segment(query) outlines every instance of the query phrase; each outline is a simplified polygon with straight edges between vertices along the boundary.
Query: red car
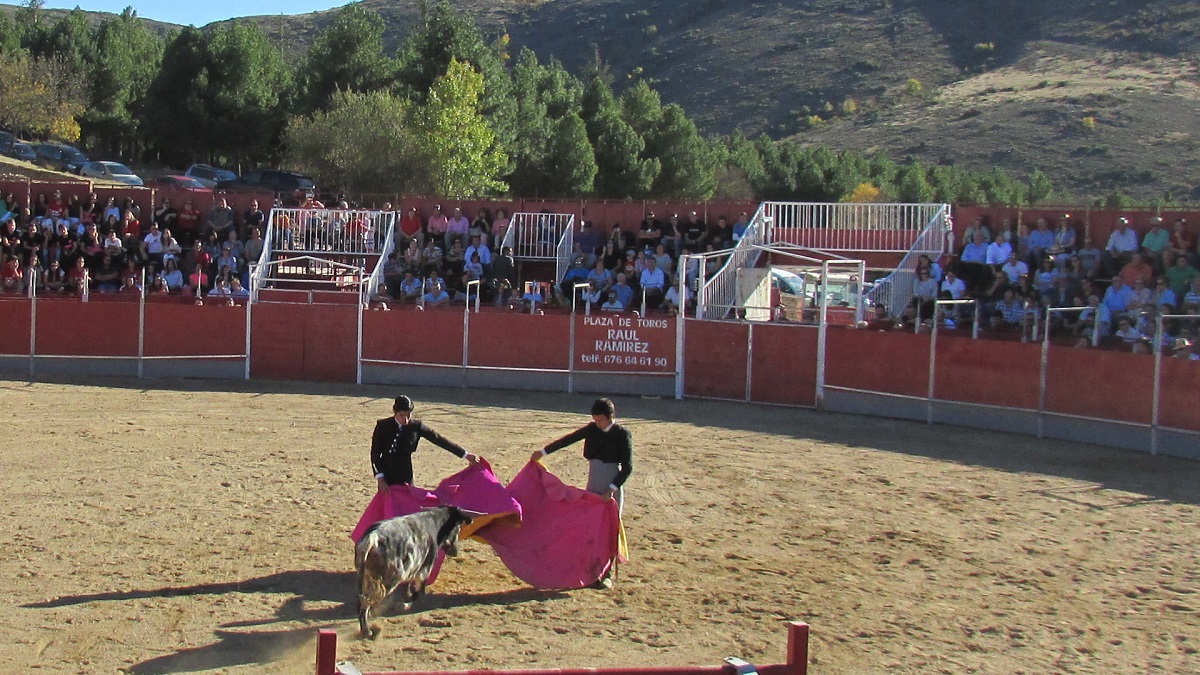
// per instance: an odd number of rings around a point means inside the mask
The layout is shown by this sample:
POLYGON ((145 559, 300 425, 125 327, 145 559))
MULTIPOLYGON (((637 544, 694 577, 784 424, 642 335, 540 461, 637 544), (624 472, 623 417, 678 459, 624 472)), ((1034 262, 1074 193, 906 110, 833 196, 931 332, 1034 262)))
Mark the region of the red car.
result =
POLYGON ((153 179, 152 183, 156 186, 207 192, 213 191, 194 178, 181 175, 164 175, 153 179))

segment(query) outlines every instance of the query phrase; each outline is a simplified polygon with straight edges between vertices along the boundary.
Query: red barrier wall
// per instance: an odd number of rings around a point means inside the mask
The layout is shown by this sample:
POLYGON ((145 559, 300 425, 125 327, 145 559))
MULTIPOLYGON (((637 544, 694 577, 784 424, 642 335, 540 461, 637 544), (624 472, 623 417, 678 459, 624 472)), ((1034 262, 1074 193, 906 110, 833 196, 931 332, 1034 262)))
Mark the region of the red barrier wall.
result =
POLYGON ((37 318, 36 355, 87 356, 138 356, 139 303, 135 302, 100 302, 53 301, 37 303, 37 318))
MULTIPOLYGON (((569 368, 570 317, 565 315, 537 315, 485 312, 470 314, 469 365, 503 367, 565 369, 569 368)), ((461 322, 459 328, 460 363, 461 359, 461 322)))
POLYGON ((356 375, 357 308, 332 306, 271 304, 265 303, 254 307, 252 321, 251 376, 261 378, 353 382, 356 375))
POLYGON ((0 299, 0 354, 29 355, 29 333, 31 313, 31 305, 29 301, 22 299, 15 298, 11 299, 0 299))
POLYGON ((1159 420, 1161 425, 1176 428, 1200 431, 1200 415, 1197 411, 1197 395, 1200 390, 1200 362, 1169 358, 1164 358, 1162 364, 1159 420))
POLYGON ((1047 411, 1148 424, 1151 420, 1153 377, 1153 356, 1052 346, 1048 358, 1046 404, 1047 411))
POLYGON ((769 324, 755 324, 752 329, 751 372, 751 397, 753 401, 760 402, 810 406, 815 405, 816 361, 818 330, 814 327, 806 327, 769 324))
POLYGON ((926 397, 928 389, 929 336, 900 332, 882 332, 847 329, 829 329, 826 356, 826 385, 837 386, 911 396, 926 397))
POLYGON ((463 314, 461 310, 449 309, 431 309, 423 312, 411 311, 370 312, 364 313, 363 341, 363 355, 365 359, 388 360, 447 365, 461 365, 463 360, 462 344, 463 314))
POLYGON ((231 355, 245 354, 245 306, 209 305, 202 306, 180 303, 151 303, 146 304, 144 354, 148 356, 231 355))
POLYGON ((943 400, 1030 409, 1037 409, 1039 400, 1040 362, 1041 345, 992 340, 974 340, 962 337, 949 337, 938 334, 934 397, 943 400))
POLYGON ((684 350, 684 383, 685 395, 742 400, 746 398, 746 377, 748 329, 747 325, 738 323, 723 323, 686 320, 684 350))

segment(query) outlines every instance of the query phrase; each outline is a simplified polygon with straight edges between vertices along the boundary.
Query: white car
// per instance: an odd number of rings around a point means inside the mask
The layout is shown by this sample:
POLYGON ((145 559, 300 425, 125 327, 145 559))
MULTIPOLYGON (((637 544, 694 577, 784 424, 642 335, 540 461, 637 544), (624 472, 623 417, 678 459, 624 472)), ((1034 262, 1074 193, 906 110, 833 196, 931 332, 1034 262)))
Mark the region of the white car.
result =
POLYGON ((94 161, 86 164, 80 169, 80 175, 87 177, 97 178, 137 186, 143 186, 143 180, 129 168, 121 163, 109 161, 94 161))

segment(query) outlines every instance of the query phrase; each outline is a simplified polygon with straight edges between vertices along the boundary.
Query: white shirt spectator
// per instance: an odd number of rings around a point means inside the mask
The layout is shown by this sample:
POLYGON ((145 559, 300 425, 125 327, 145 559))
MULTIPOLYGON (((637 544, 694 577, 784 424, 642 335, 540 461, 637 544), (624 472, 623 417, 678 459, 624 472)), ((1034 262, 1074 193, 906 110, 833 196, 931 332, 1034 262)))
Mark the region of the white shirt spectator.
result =
POLYGON ((1012 252, 1012 246, 1007 242, 994 242, 987 247, 986 263, 990 265, 1001 265, 1005 263, 1012 252))
POLYGON ((1139 244, 1137 232, 1132 227, 1128 227, 1122 230, 1115 230, 1111 233, 1105 250, 1121 252, 1123 253, 1137 251, 1139 244))
POLYGON ((471 261, 473 253, 479 253, 481 264, 486 266, 492 264, 492 254, 490 248, 485 244, 481 244, 477 247, 472 245, 467 248, 465 252, 465 260, 471 261))
POLYGON ((1010 283, 1016 283, 1020 276, 1028 275, 1028 267, 1023 261, 1011 261, 1006 263, 1001 267, 1001 271, 1008 277, 1010 283))
POLYGON ((952 279, 948 277, 940 284, 940 291, 949 293, 952 299, 957 300, 962 299, 966 289, 965 283, 960 279, 956 277, 952 279))

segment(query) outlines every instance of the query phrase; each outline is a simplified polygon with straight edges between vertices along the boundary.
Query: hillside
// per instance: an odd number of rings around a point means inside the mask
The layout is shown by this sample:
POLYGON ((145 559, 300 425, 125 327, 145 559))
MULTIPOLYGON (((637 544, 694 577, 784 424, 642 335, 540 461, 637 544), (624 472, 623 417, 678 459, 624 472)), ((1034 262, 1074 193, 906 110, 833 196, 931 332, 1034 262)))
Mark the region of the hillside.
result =
MULTIPOLYGON (((1122 188, 1146 200, 1170 191, 1175 198, 1200 199, 1200 169, 1195 151, 1200 120, 1195 104, 1200 78, 1200 0, 803 0, 790 2, 755 0, 455 0, 452 5, 474 16, 488 35, 510 34, 513 53, 527 45, 544 60, 555 56, 575 73, 599 55, 620 83, 639 76, 652 82, 667 102, 680 103, 705 132, 787 137, 839 147, 884 150, 896 156, 982 167, 997 165, 1021 175, 1041 166, 1069 191, 1083 198, 1122 188), (920 95, 904 94, 910 79, 921 83, 920 95), (1081 127, 1084 116, 1097 120, 1092 131, 1081 127), (812 127, 813 114, 826 119, 812 127)), ((333 11, 309 15, 252 17, 286 50, 300 53, 333 17, 333 11)), ((363 0, 362 5, 385 17, 387 44, 397 46, 419 15, 420 0, 363 0)))

